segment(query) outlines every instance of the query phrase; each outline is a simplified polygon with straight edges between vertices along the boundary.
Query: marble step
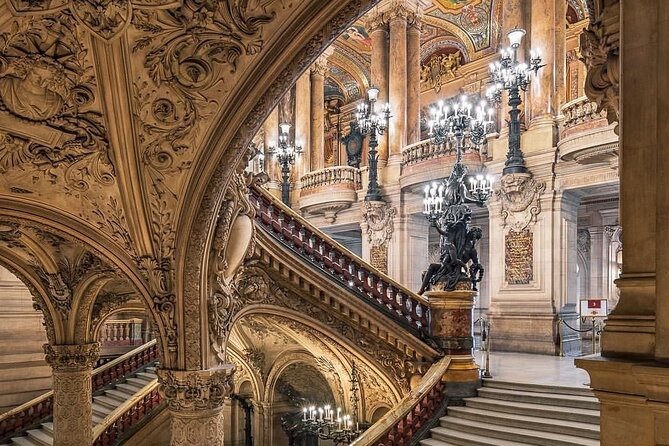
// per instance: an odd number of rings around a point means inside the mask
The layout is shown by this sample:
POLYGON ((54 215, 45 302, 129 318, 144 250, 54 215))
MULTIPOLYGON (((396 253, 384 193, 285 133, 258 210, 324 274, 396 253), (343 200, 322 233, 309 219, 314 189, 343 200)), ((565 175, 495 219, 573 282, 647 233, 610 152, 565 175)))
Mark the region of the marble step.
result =
POLYGON ((98 396, 93 397, 93 399, 96 403, 100 405, 108 408, 112 410, 116 409, 120 405, 124 402, 117 399, 109 397, 105 393, 104 395, 98 396))
POLYGON ((53 445, 53 437, 46 432, 40 429, 32 429, 27 431, 28 437, 29 438, 39 444, 43 446, 49 446, 53 445))
POLYGON ((116 389, 119 390, 129 393, 129 397, 133 395, 139 391, 143 386, 139 386, 136 384, 125 383, 121 383, 116 385, 116 389))
POLYGON ((598 425, 591 424, 572 421, 559 420, 526 415, 508 414, 477 409, 469 407, 452 407, 448 409, 448 418, 452 417, 484 422, 490 424, 521 428, 544 432, 548 432, 595 439, 599 439, 600 435, 600 430, 598 425))
POLYGON ((487 387, 483 387, 478 390, 478 396, 487 398, 526 403, 540 404, 596 410, 599 410, 599 403, 596 398, 590 397, 539 392, 529 392, 514 390, 502 389, 487 387))
POLYGON ((447 431, 456 430, 468 433, 475 432, 480 436, 503 440, 511 441, 522 444, 524 443, 542 446, 600 446, 599 440, 592 439, 563 434, 553 433, 500 425, 492 425, 485 422, 475 421, 452 417, 446 417, 440 419, 440 427, 431 430, 433 438, 435 438, 435 430, 438 434, 442 428, 447 431))
POLYGON ((592 391, 588 388, 584 387, 572 387, 546 384, 526 383, 507 381, 495 379, 483 379, 483 386, 487 388, 496 388, 532 392, 547 393, 580 396, 596 398, 592 391))
POLYGON ((534 416, 556 420, 574 421, 599 425, 600 421, 600 414, 598 410, 574 408, 570 407, 541 404, 526 403, 485 398, 483 397, 465 398, 466 406, 477 409, 500 412, 511 414, 534 416))
POLYGON ((136 375, 137 378, 143 379, 149 382, 158 378, 158 377, 155 373, 145 372, 138 372, 136 375))
POLYGON ((111 413, 113 409, 103 406, 95 402, 93 402, 92 407, 92 413, 99 416, 100 417, 104 418, 105 417, 110 413, 111 413))
POLYGON ((144 370, 151 373, 155 373, 157 369, 155 366, 148 366, 150 367, 146 367, 144 370))
POLYGON ((131 378, 126 379, 125 383, 131 385, 137 386, 138 390, 146 386, 146 385, 152 381, 151 379, 148 380, 140 378, 133 377, 131 378))
POLYGON ((41 443, 35 441, 26 436, 22 437, 16 437, 12 438, 10 445, 27 446, 42 446, 41 443))
POLYGON ((516 441, 510 441, 486 437, 466 432, 454 430, 448 430, 438 427, 431 430, 432 438, 426 439, 420 441, 421 446, 516 446, 520 444, 527 444, 516 441))
POLYGON ((135 392, 131 392, 126 389, 121 388, 117 388, 105 391, 104 396, 119 401, 120 403, 124 402, 128 399, 133 396, 135 392))

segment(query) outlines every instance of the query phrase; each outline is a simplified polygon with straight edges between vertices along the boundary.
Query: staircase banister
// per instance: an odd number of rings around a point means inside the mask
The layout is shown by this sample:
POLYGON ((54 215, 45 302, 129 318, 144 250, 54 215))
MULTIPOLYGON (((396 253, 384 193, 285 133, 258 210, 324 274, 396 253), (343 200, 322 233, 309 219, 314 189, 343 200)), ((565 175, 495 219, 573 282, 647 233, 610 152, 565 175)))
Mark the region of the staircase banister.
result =
POLYGON ((404 421, 407 416, 436 386, 440 384, 442 378, 448 369, 451 361, 451 357, 447 356, 433 364, 415 388, 406 396, 392 409, 383 416, 368 429, 359 436, 350 446, 374 446, 387 433, 396 426, 404 421))
POLYGON ((93 435, 94 443, 107 429, 113 425, 113 423, 126 413, 132 410, 136 404, 153 391, 157 389, 159 385, 158 380, 154 379, 138 391, 135 395, 124 402, 112 411, 101 421, 93 429, 93 435))
POLYGON ((18 415, 22 412, 28 411, 32 407, 36 407, 41 403, 46 401, 53 397, 53 390, 51 390, 10 410, 0 415, 0 439, 2 438, 4 433, 3 424, 5 421, 18 415))
POLYGON ((121 363, 130 357, 147 349, 157 344, 157 339, 153 339, 124 354, 113 360, 93 370, 93 377, 111 368, 112 368, 121 363))
POLYGON ((270 194, 270 192, 261 186, 252 185, 251 188, 258 193, 271 202, 271 204, 289 214, 292 218, 296 220, 314 234, 318 234, 320 238, 345 255, 359 267, 374 274, 381 279, 412 298, 429 309, 429 301, 424 297, 419 295, 397 282, 387 275, 373 267, 373 266, 321 231, 282 202, 270 194))

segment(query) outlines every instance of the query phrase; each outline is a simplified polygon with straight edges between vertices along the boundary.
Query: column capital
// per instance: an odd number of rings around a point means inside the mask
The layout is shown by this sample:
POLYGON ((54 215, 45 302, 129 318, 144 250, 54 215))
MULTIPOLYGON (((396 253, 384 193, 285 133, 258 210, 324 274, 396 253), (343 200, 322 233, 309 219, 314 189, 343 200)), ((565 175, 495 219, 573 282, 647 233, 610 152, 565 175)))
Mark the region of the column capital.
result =
POLYGON ((85 344, 59 345, 44 344, 43 348, 46 355, 45 360, 56 372, 78 372, 92 369, 93 366, 99 357, 100 343, 85 344))
POLYGON ((170 410, 177 412, 190 412, 219 409, 223 407, 225 398, 231 393, 233 384, 232 380, 235 369, 233 364, 226 364, 218 368, 205 370, 189 371, 162 369, 157 369, 160 385, 160 391, 165 396, 170 410))
POLYGON ((393 0, 387 7, 385 11, 384 16, 389 23, 395 20, 404 20, 407 24, 412 25, 415 23, 420 23, 421 6, 414 1, 400 0, 393 0))
POLYGON ((310 72, 312 76, 315 75, 324 76, 327 72, 327 56, 322 55, 311 65, 310 72))
POLYGON ((365 27, 367 31, 370 35, 377 31, 383 31, 387 32, 387 28, 388 22, 385 17, 383 12, 379 11, 375 11, 365 22, 365 27))

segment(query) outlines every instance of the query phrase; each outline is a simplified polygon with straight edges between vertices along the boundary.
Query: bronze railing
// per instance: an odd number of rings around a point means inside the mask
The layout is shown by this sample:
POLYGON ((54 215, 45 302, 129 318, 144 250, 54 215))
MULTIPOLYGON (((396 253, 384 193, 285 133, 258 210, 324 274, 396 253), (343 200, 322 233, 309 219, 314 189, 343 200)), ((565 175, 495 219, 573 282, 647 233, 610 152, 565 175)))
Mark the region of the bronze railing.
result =
POLYGON ((416 441, 418 436, 431 426, 427 425, 439 415, 440 410, 444 407, 445 397, 445 385, 442 378, 447 371, 451 361, 450 357, 445 357, 431 367, 416 387, 398 404, 373 425, 351 444, 351 446, 407 446, 416 441))
MULTIPOLYGON (((28 429, 32 428, 53 415, 53 390, 42 395, 0 415, 0 443, 28 429)), ((140 368, 145 366, 157 359, 158 353, 156 339, 145 344, 107 363, 93 371, 92 382, 93 393, 112 384, 126 375, 135 371, 140 368)))
POLYGON ((260 187, 252 186, 250 190, 250 198, 257 207, 256 219, 272 236, 287 246, 294 252, 319 268, 325 273, 337 279, 340 284, 350 289, 365 301, 383 311, 408 329, 415 331, 422 337, 429 334, 429 322, 430 314, 428 302, 424 299, 391 279, 318 230, 260 187))

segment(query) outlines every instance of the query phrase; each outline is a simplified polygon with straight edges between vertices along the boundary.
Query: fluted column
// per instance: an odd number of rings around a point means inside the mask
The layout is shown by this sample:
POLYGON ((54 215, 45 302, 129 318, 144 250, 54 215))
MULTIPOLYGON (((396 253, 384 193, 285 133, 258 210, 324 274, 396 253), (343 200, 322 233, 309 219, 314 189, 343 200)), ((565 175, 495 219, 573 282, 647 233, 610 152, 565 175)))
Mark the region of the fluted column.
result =
MULTIPOLYGON (((378 101, 382 104, 388 102, 389 70, 388 37, 388 24, 384 19, 383 13, 377 11, 366 23, 367 30, 372 40, 371 57, 371 84, 379 89, 379 96, 378 101)), ((378 136, 378 141, 379 165, 382 166, 386 164, 388 159, 388 133, 378 136)))
POLYGON ((166 399, 171 418, 171 446, 224 446, 224 421, 223 412, 225 399, 231 391, 234 366, 229 364, 215 369, 194 371, 158 370, 160 390, 166 399))
POLYGON ((53 368, 53 418, 54 446, 90 445, 93 441, 92 434, 92 369, 99 356, 100 347, 98 343, 78 345, 55 345, 45 344, 46 361, 53 368))
POLYGON ((407 36, 407 75, 406 79, 407 91, 407 129, 406 144, 412 144, 420 141, 421 137, 420 130, 420 97, 421 93, 420 88, 420 39, 422 26, 419 15, 415 15, 410 23, 408 23, 407 36))
POLYGON ((310 161, 311 157, 310 136, 311 118, 310 114, 311 110, 311 85, 309 73, 305 73, 297 80, 295 88, 295 143, 303 148, 303 154, 297 160, 297 171, 300 177, 310 171, 310 161))
MULTIPOLYGON (((556 0, 531 0, 531 29, 529 39, 530 48, 540 53, 543 62, 546 66, 539 70, 536 77, 531 83, 530 92, 530 127, 537 125, 552 125, 554 118, 557 114, 554 104, 554 99, 556 84, 554 75, 556 42, 556 0)), ((563 64, 564 60, 559 62, 563 64)))
POLYGON ((311 124, 310 131, 311 157, 310 170, 318 170, 324 168, 324 86, 325 76, 327 69, 327 61, 325 57, 321 56, 312 66, 310 71, 311 89, 311 124))
POLYGON ((389 51, 392 56, 389 60, 389 101, 391 105, 392 117, 389 126, 389 149, 390 155, 400 154, 407 140, 407 21, 411 13, 401 2, 392 5, 387 13, 388 17, 390 37, 389 44, 389 51))

